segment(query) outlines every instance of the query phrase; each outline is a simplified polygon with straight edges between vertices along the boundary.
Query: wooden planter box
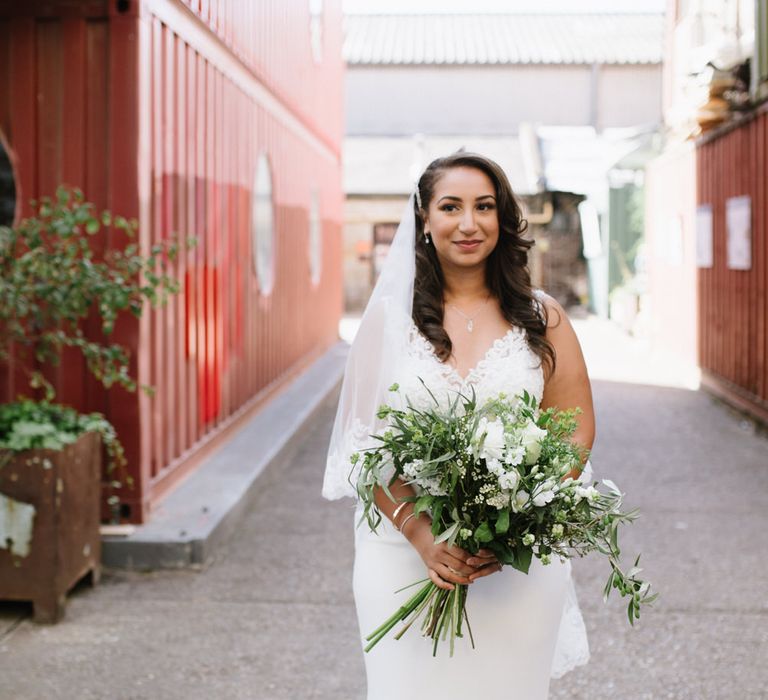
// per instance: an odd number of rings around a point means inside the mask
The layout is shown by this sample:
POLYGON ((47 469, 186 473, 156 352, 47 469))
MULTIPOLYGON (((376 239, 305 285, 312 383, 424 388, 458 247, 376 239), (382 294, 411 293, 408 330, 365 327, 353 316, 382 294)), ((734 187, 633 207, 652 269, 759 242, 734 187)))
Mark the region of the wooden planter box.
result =
POLYGON ((85 575, 90 572, 93 586, 99 581, 101 552, 100 531, 101 441, 98 433, 87 433, 63 450, 32 450, 16 454, 0 453, 0 599, 31 601, 36 622, 56 622, 63 616, 68 591, 85 575))

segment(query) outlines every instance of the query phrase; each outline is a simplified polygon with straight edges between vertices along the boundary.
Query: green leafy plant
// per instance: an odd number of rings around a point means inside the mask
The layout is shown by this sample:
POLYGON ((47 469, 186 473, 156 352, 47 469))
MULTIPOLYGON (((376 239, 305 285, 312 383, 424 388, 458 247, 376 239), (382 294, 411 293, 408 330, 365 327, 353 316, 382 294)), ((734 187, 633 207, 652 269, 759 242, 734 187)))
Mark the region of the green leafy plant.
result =
MULTIPOLYGON (((169 295, 178 291, 178 282, 167 273, 168 263, 178 257, 179 245, 175 238, 151 246, 148 255, 142 255, 135 239, 137 222, 106 212, 98 213, 94 205, 85 201, 80 190, 59 187, 55 198, 45 198, 33 203, 36 215, 23 220, 14 228, 0 227, 0 326, 3 332, 0 348, 0 361, 8 358, 12 349, 15 357, 31 356, 37 364, 58 365, 64 347, 75 348, 85 358, 89 371, 107 387, 118 384, 129 390, 137 388, 129 373, 129 352, 124 346, 85 337, 81 323, 93 313, 99 317, 104 335, 111 335, 119 314, 126 311, 139 317, 146 302, 156 305, 165 302, 169 295), (123 248, 109 246, 100 260, 94 248, 97 237, 107 227, 124 234, 129 242, 123 248)), ((44 388, 48 400, 53 398, 53 388, 37 368, 30 372, 31 386, 44 388)))
MULTIPOLYGON (((20 401, 0 407, 0 448, 15 452, 37 447, 59 449, 90 429, 100 432, 108 455, 108 473, 125 464, 123 449, 112 427, 101 414, 82 415, 73 409, 52 403, 56 392, 43 373, 44 367, 59 365, 65 348, 72 348, 83 357, 88 371, 108 388, 116 384, 134 392, 137 385, 129 373, 130 352, 125 346, 108 341, 120 314, 127 312, 139 318, 146 304, 160 305, 179 289, 178 283, 169 273, 169 264, 177 258, 181 246, 175 237, 152 246, 145 255, 136 240, 137 223, 107 211, 99 212, 77 188, 59 187, 54 198, 46 197, 31 203, 35 214, 13 227, 0 227, 0 362, 11 359, 28 374, 30 388, 43 392, 43 400, 20 397, 20 401), (84 320, 95 317, 99 319, 103 338, 87 337, 83 330, 84 320), (105 245, 102 238, 111 231, 126 245, 105 245)), ((194 245, 194 239, 188 239, 187 247, 194 245)))

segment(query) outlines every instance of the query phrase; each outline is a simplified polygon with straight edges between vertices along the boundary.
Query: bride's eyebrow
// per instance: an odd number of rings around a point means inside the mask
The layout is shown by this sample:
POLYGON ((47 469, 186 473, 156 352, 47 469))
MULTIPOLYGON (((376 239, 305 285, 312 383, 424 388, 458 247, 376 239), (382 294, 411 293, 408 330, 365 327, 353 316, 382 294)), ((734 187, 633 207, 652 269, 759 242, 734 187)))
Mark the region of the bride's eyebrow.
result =
MULTIPOLYGON (((459 197, 451 195, 447 195, 442 197, 438 200, 438 204, 445 199, 461 202, 464 201, 459 197)), ((491 194, 482 195, 477 197, 475 201, 478 201, 489 198, 495 201, 495 197, 491 194)))

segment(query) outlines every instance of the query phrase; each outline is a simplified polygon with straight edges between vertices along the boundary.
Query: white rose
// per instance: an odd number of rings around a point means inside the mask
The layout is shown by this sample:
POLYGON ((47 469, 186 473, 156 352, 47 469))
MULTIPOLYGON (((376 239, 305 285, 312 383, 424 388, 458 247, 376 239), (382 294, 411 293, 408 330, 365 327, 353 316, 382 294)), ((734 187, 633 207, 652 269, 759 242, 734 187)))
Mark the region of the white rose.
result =
POLYGON ((541 441, 546 436, 547 432, 536 425, 533 421, 529 421, 523 429, 521 433, 521 443, 526 452, 525 464, 534 464, 539 458, 541 451, 541 441))
POLYGON ((480 454, 480 458, 502 460, 505 446, 504 424, 499 420, 488 421, 482 418, 478 427, 478 432, 482 437, 482 446, 480 454))
POLYGON ((508 472, 504 472, 499 475, 498 481, 500 488, 507 490, 514 490, 519 480, 519 474, 514 470, 508 472))
POLYGON ((553 500, 554 496, 554 491, 550 490, 541 491, 534 495, 533 500, 534 505, 538 507, 544 506, 553 500))

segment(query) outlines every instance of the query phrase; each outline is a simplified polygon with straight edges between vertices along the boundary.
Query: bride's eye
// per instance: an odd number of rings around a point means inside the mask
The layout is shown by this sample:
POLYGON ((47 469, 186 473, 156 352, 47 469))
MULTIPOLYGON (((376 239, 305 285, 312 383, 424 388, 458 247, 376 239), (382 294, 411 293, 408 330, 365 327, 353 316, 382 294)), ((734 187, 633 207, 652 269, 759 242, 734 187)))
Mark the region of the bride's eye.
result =
POLYGON ((445 204, 440 207, 441 212, 442 211, 452 211, 456 209, 456 206, 452 204, 445 204))
POLYGON ((489 211, 495 208, 495 205, 492 203, 480 203, 477 208, 481 210, 482 211, 489 211))

